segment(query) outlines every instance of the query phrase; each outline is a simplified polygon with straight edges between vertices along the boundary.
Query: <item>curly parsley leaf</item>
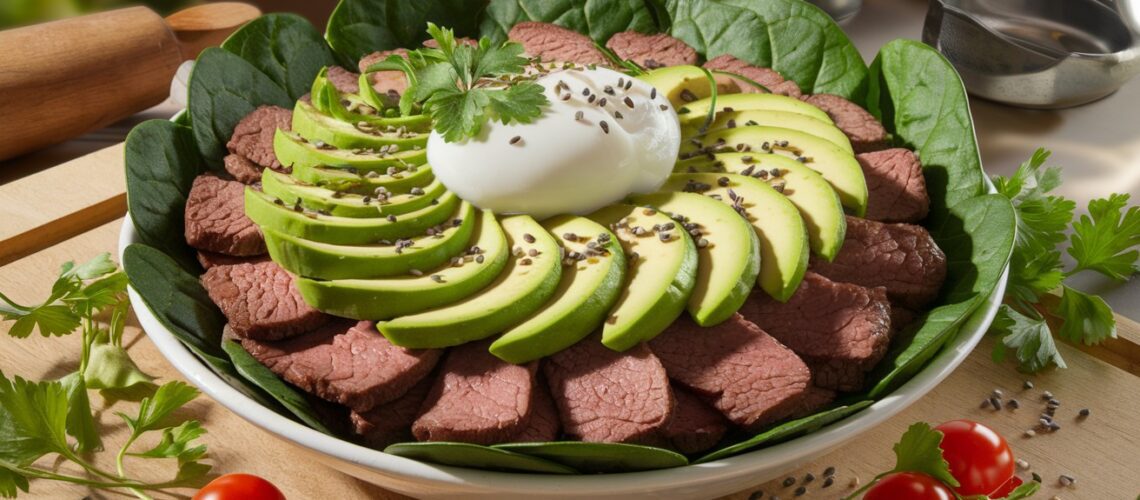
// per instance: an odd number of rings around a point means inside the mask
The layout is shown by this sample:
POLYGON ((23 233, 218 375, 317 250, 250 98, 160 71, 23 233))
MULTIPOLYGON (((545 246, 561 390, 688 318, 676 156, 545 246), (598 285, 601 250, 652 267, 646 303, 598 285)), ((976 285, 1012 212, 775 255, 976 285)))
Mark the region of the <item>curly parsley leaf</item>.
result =
POLYGON ((1002 305, 991 326, 991 331, 997 333, 1001 338, 1001 343, 995 346, 992 355, 996 363, 1004 361, 1006 354, 1006 348, 1013 350, 1018 362, 1018 369, 1024 372, 1033 373, 1038 372, 1052 364, 1064 369, 1066 365, 1054 342, 1049 326, 1044 319, 1033 318, 1020 313, 1008 305, 1002 305))
POLYGON ((893 472, 901 472, 905 471, 925 473, 953 487, 960 485, 950 472, 948 462, 943 458, 940 446, 943 436, 941 432, 933 429, 926 422, 918 422, 910 426, 893 448, 896 456, 896 464, 893 472))
POLYGON ((545 104, 546 100, 543 87, 532 83, 526 83, 512 86, 502 91, 488 93, 491 99, 490 106, 492 118, 505 124, 514 121, 522 123, 529 123, 541 115, 541 106, 545 104))
POLYGON ((452 88, 434 93, 425 103, 435 123, 435 128, 447 142, 454 142, 478 134, 484 120, 484 110, 490 102, 490 97, 481 89, 467 92, 452 88))
POLYGON ((1113 311, 1101 297, 1081 292, 1067 286, 1062 286, 1062 297, 1053 313, 1065 321, 1057 333, 1062 337, 1072 342, 1088 345, 1098 344, 1110 338, 1116 338, 1116 326, 1113 311))
POLYGON ((1113 194, 1107 198, 1094 200, 1089 203, 1089 214, 1081 216, 1073 225, 1073 233, 1068 253, 1077 261, 1077 267, 1069 274, 1074 274, 1083 270, 1092 270, 1118 281, 1125 281, 1138 271, 1137 262, 1140 252, 1135 247, 1140 244, 1140 207, 1133 206, 1124 211, 1130 198, 1129 194, 1113 194))

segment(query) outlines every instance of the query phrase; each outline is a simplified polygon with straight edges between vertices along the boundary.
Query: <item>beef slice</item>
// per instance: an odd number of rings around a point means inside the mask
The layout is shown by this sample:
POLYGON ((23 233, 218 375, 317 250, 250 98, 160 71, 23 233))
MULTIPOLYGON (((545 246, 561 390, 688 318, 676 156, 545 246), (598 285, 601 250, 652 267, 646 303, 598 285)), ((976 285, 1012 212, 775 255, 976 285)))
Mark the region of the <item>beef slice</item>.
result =
POLYGON ((693 454, 705 451, 716 445, 723 437, 728 429, 728 422, 719 412, 682 387, 674 386, 673 391, 676 403, 673 416, 668 423, 662 430, 662 434, 668 441, 673 449, 685 454, 693 454))
MULTIPOLYGON (((704 63, 704 67, 711 70, 719 70, 742 76, 763 86, 771 93, 797 98, 802 97, 802 92, 794 81, 787 80, 778 72, 772 69, 755 66, 728 54, 724 54, 716 57, 704 63)), ((742 93, 762 93, 765 92, 748 82, 733 78, 742 93)))
POLYGON ((377 406, 365 412, 351 412, 350 419, 353 434, 366 446, 377 449, 382 449, 394 443, 412 440, 411 427, 434 381, 432 377, 426 376, 409 389, 405 394, 392 401, 377 406))
POLYGON ((884 150, 858 154, 857 159, 863 170, 868 190, 868 198, 866 218, 881 222, 917 222, 925 218, 928 213, 930 201, 927 191, 920 161, 912 151, 900 148, 893 148, 884 150))
POLYGON ((184 235, 188 244, 197 249, 233 256, 243 257, 266 254, 266 249, 264 239, 257 225, 244 214, 244 185, 239 182, 222 179, 212 175, 199 175, 194 181, 187 198, 184 215, 184 235))
POLYGON ((281 169, 281 165, 274 154, 273 141, 277 129, 291 131, 292 111, 278 106, 262 105, 241 119, 236 126, 230 139, 226 145, 230 153, 239 155, 264 168, 281 169))
POLYGON ((592 64, 609 65, 609 60, 595 45, 592 39, 575 31, 553 24, 541 22, 526 21, 513 25, 508 34, 509 39, 522 45, 526 54, 540 58, 545 62, 569 62, 584 65, 592 64))
POLYGON ((885 129, 879 121, 867 111, 858 105, 840 96, 829 94, 818 94, 802 97, 805 101, 821 109, 829 115, 837 127, 847 135, 855 152, 860 153, 879 150, 887 147, 889 143, 889 137, 885 129))
POLYGON ((696 51, 682 41, 664 33, 646 34, 633 31, 625 31, 613 35, 606 43, 606 47, 621 59, 630 60, 646 68, 652 69, 666 66, 683 65, 695 65, 698 61, 698 55, 696 51))

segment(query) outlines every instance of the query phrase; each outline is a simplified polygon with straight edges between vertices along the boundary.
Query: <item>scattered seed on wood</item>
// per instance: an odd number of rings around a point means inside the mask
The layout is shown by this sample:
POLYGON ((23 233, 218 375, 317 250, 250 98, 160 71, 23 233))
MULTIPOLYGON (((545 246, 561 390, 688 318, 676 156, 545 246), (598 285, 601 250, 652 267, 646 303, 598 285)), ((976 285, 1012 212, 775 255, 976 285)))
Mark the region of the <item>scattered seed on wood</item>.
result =
POLYGON ((802 482, 806 484, 810 483, 816 479, 815 475, 809 472, 805 474, 805 475, 802 482))
POLYGON ((521 136, 514 136, 509 140, 509 144, 514 145, 520 142, 521 140, 521 136))
POLYGON ((1022 459, 1017 459, 1016 462, 1017 466, 1022 469, 1029 469, 1030 465, 1026 460, 1022 459))
POLYGON ((991 397, 989 400, 990 405, 991 405, 994 410, 999 411, 1003 408, 1001 400, 995 397, 991 397))
POLYGON ((1029 380, 1025 380, 1023 383, 1023 388, 1026 389, 1032 389, 1035 387, 1034 386, 1033 382, 1029 380))
POLYGON ((794 477, 788 477, 783 480, 782 484, 785 488, 791 486, 795 484, 796 480, 794 477))
POLYGON ((600 127, 606 135, 609 133, 609 126, 607 122, 603 120, 599 124, 600 127))
POLYGON ((821 485, 822 488, 828 488, 834 484, 834 477, 830 476, 826 476, 824 480, 821 485))
POLYGON ((1054 396, 1052 392, 1048 391, 1044 391, 1041 396, 1042 400, 1046 400, 1047 401, 1054 398, 1054 396))
POLYGON ((1010 399, 1007 404, 1010 409, 1012 410, 1016 410, 1020 408, 1020 404, 1018 400, 1014 399, 1010 399))
POLYGON ((829 466, 823 471, 823 475, 826 477, 834 476, 835 475, 837 471, 835 467, 833 466, 829 466))
POLYGON ((807 490, 805 486, 799 486, 794 492, 794 496, 798 497, 803 495, 806 494, 807 490))
POLYGON ((1035 437, 1036 433, 1033 429, 1029 429, 1025 431, 1024 436, 1028 438, 1030 438, 1035 437))
POLYGON ((1031 477, 1034 482, 1041 483, 1043 480, 1041 476, 1038 473, 1035 472, 1031 473, 1031 477))
POLYGON ((749 497, 749 500, 759 500, 763 499, 764 495, 764 491, 756 491, 752 493, 751 493, 749 497))
POLYGON ((1090 409, 1088 408, 1083 408, 1079 410, 1079 416, 1082 417, 1088 417, 1091 413, 1090 409))
POLYGON ((1058 482, 1063 486, 1070 486, 1075 484, 1076 480, 1074 477, 1067 475, 1063 474, 1059 476, 1058 482))

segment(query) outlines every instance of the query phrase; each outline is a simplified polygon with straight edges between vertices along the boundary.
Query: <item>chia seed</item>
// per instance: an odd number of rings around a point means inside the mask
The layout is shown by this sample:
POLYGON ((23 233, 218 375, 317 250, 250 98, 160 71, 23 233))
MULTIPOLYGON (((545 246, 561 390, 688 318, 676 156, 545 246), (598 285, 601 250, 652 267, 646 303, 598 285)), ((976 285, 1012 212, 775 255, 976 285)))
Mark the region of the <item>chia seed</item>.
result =
POLYGON ((837 471, 835 467, 833 466, 829 466, 823 471, 823 475, 826 477, 830 477, 835 475, 837 471))
POLYGON ((794 496, 798 497, 804 495, 807 491, 805 486, 799 486, 794 492, 794 496))
POLYGON ((1063 474, 1059 476, 1058 482, 1063 486, 1067 487, 1075 484, 1076 480, 1074 477, 1067 475, 1063 474))
POLYGON ((1079 416, 1082 417, 1088 417, 1091 413, 1090 409, 1086 408, 1082 408, 1079 412, 1079 416))
POLYGON ((484 255, 480 255, 482 254, 475 256, 475 262, 481 264, 483 263, 485 259, 484 255))
POLYGON ((410 268, 409 273, 414 276, 419 277, 423 276, 423 272, 417 269, 411 269, 410 268))
POLYGON ((527 266, 532 264, 532 260, 529 258, 525 258, 520 261, 520 265, 527 266))
POLYGON ((430 279, 435 282, 439 283, 443 283, 444 281, 443 275, 435 274, 430 276, 430 279))
POLYGON ((635 107, 634 102, 630 97, 626 96, 623 100, 623 102, 627 107, 631 108, 631 109, 635 107))
POLYGON ((826 476, 824 480, 821 485, 822 488, 828 488, 834 484, 834 477, 830 476, 826 476))
POLYGON ((521 136, 514 136, 509 140, 509 144, 514 145, 520 142, 521 140, 521 136))
POLYGON ((788 477, 783 480, 782 484, 784 488, 790 487, 795 484, 796 480, 794 477, 788 477))
POLYGON ((526 232, 523 236, 523 240, 528 243, 535 243, 536 240, 534 236, 526 232))
POLYGON ((397 221, 397 217, 395 215, 391 214, 386 217, 386 219, 390 222, 395 222, 397 221))
POLYGON ((607 122, 603 120, 604 121, 601 121, 599 125, 605 134, 609 134, 609 126, 607 122))

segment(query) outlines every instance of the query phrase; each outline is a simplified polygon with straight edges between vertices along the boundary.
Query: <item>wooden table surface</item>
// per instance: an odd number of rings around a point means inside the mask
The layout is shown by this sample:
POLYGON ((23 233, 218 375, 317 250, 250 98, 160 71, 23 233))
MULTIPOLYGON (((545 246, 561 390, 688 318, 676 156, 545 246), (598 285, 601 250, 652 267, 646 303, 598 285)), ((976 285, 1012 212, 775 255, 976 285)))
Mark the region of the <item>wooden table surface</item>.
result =
MULTIPOLYGON (((828 465, 838 468, 835 485, 825 489, 817 478, 802 498, 837 498, 847 492, 856 478, 864 481, 893 465, 891 446, 913 421, 939 422, 962 417, 984 422, 1009 437, 1017 456, 1030 462, 1031 469, 1018 471, 1025 478, 1031 470, 1045 478, 1042 498, 1135 499, 1140 488, 1140 326, 1119 316, 1120 338, 1093 349, 1060 344, 1069 368, 1030 377, 1037 389, 1022 390, 1026 376, 1016 372, 1011 364, 996 365, 989 358, 993 339, 987 338, 959 369, 931 393, 903 413, 791 475, 801 478, 810 471, 818 477, 828 465), (1051 390, 1063 403, 1057 417, 1063 428, 1054 434, 1025 438, 1022 431, 1033 426, 1042 407, 1040 391, 1051 390), (979 403, 998 387, 1024 403, 1020 411, 981 409, 979 403), (1078 478, 1075 486, 1063 487, 1057 483, 1060 473, 1078 478), (1080 422, 1075 418, 1078 408, 1091 408, 1092 416, 1080 422)), ((68 260, 85 260, 103 252, 115 252, 125 206, 121 144, 47 170, 0 185, 0 290, 18 302, 45 298, 59 265, 68 260)), ((204 396, 184 409, 184 415, 201 420, 210 433, 205 438, 216 473, 249 472, 271 479, 292 499, 402 498, 400 496, 309 461, 284 442, 278 441, 204 396)), ((80 346, 78 338, 10 338, 0 332, 0 368, 5 374, 40 379, 57 377, 75 369, 80 346)), ((126 335, 130 353, 144 371, 163 381, 182 378, 163 357, 131 318, 126 335)), ((38 481, 32 483, 32 498, 126 498, 118 493, 88 491, 81 487, 38 481)), ((107 403, 94 399, 109 449, 124 436, 124 429, 114 411, 133 411, 134 402, 107 403)), ((765 498, 793 498, 793 488, 784 488, 776 481, 727 497, 742 500, 762 489, 765 498)), ((160 479, 172 471, 136 460, 127 466, 145 478, 160 479)), ((178 490, 173 497, 192 495, 191 490, 178 490)))

